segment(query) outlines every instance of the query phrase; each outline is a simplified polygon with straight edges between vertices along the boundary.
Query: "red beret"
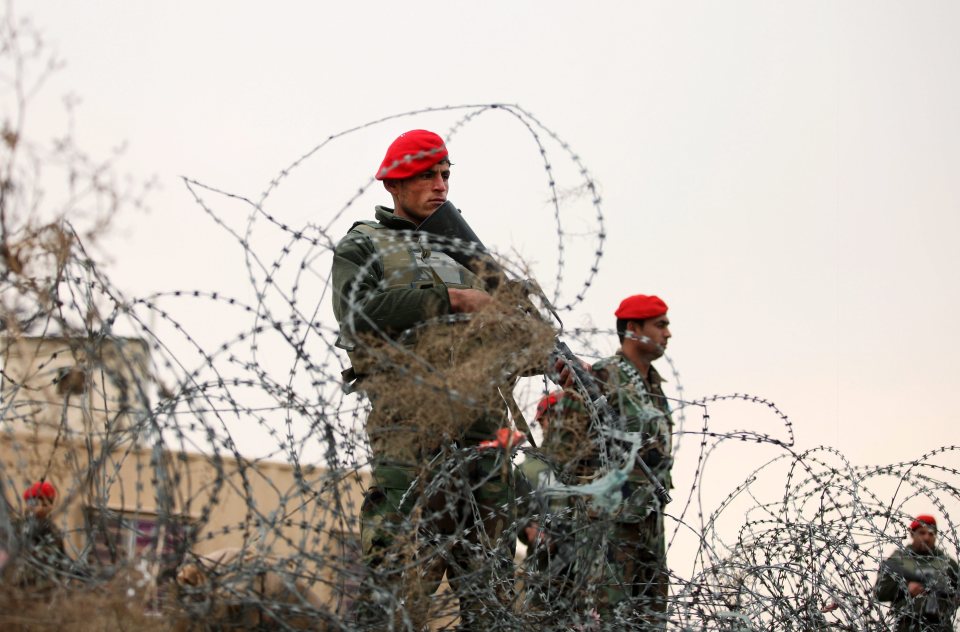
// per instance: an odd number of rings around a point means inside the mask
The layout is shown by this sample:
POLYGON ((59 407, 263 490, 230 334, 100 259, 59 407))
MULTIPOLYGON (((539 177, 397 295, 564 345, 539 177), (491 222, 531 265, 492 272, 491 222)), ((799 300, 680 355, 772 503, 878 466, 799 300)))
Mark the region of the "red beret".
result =
POLYGON ((564 395, 563 391, 554 391, 541 399, 537 406, 535 419, 540 420, 547 412, 547 411, 558 403, 564 395))
POLYGON ((616 318, 624 320, 641 320, 658 317, 667 313, 668 309, 667 305, 658 296, 634 295, 623 300, 619 306, 615 313, 616 318))
POLYGON ((53 485, 48 482, 44 481, 42 482, 36 482, 29 487, 23 494, 24 500, 29 500, 37 498, 44 498, 52 501, 56 496, 56 491, 53 485))
POLYGON ((429 168, 449 156, 443 140, 438 134, 425 130, 412 130, 402 134, 394 140, 388 149, 376 176, 376 180, 393 179, 406 179, 429 168))
POLYGON ((541 399, 537 406, 536 415, 535 419, 540 420, 548 411, 555 410, 559 413, 571 412, 585 412, 582 404, 582 400, 577 393, 569 390, 557 390, 546 395, 541 399))
POLYGON ((910 523, 910 530, 914 531, 922 526, 926 526, 936 531, 936 521, 933 516, 924 514, 925 515, 919 515, 910 523))
POLYGON ((478 445, 479 449, 490 448, 511 449, 518 446, 524 442, 526 438, 522 432, 508 428, 501 428, 495 434, 496 438, 492 440, 481 441, 478 445))

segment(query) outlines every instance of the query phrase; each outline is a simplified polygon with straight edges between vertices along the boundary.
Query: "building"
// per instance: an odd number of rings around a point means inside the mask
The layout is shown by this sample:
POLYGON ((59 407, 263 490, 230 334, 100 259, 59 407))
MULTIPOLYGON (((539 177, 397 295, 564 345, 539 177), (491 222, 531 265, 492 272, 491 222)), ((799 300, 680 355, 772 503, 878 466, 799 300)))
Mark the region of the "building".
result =
POLYGON ((68 555, 105 574, 140 566, 155 583, 155 607, 160 604, 180 562, 224 547, 248 547, 260 554, 291 561, 299 575, 309 580, 329 601, 330 611, 344 612, 362 573, 357 519, 364 482, 357 472, 333 473, 309 466, 297 471, 290 463, 248 460, 229 452, 207 454, 176 447, 188 444, 157 421, 164 413, 164 399, 172 397, 152 376, 149 347, 144 340, 128 338, 87 339, 56 337, 3 339, 0 396, 0 487, 7 511, 19 512, 23 510, 21 492, 41 477, 53 483, 59 491, 54 520, 66 534, 68 555))

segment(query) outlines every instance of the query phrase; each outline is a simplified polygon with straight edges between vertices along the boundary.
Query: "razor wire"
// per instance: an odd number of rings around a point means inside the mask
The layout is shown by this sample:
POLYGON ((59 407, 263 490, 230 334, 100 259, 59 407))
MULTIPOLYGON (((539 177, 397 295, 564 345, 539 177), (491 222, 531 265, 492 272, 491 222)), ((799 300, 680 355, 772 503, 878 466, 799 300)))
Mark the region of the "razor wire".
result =
MULTIPOLYGON (((580 444, 597 452, 598 464, 591 478, 568 477, 546 491, 572 502, 551 505, 544 490, 518 487, 516 468, 524 459, 547 458, 559 472, 569 465, 528 444, 482 447, 449 424, 479 415, 496 417, 497 425, 518 426, 543 395, 559 387, 548 358, 551 341, 558 335, 584 359, 598 360, 613 330, 566 328, 550 314, 573 315, 599 273, 607 231, 598 186, 571 144, 520 105, 496 103, 432 107, 391 115, 330 135, 277 174, 256 200, 184 177, 185 190, 198 209, 234 241, 248 286, 236 295, 197 287, 130 296, 113 285, 85 244, 91 233, 66 220, 20 224, 4 218, 0 460, 0 621, 25 627, 49 624, 80 599, 113 606, 157 629, 455 629, 472 606, 493 629, 651 630, 627 610, 600 613, 600 589, 609 579, 609 547, 618 520, 614 511, 583 510, 616 503, 626 456, 606 439, 624 428, 601 428, 596 408, 586 403, 590 426, 580 444), (510 145, 541 168, 548 201, 538 212, 554 224, 558 258, 546 269, 553 285, 532 300, 504 291, 496 311, 478 316, 438 316, 397 335, 368 320, 354 295, 341 326, 331 317, 330 262, 347 220, 371 219, 369 210, 357 210, 376 180, 365 178, 347 200, 299 227, 284 219, 290 210, 273 202, 285 183, 352 136, 404 120, 443 125, 450 144, 481 117, 503 121, 510 145), (416 456, 417 466, 396 502, 411 509, 393 532, 392 565, 370 565, 360 529, 361 504, 370 500, 373 445, 378 429, 416 456), (335 340, 359 323, 383 381, 349 393, 340 375, 350 362, 335 340), (544 565, 534 544, 516 555, 517 537, 534 520, 562 534, 544 565), (37 481, 51 482, 58 492, 47 517, 22 493, 37 481), (407 412, 408 428, 381 421, 365 392, 407 412), (589 244, 571 243, 567 222, 590 217, 589 244), (458 585, 438 590, 411 590, 410 578, 440 584, 439 568, 458 585), (38 597, 59 606, 46 613, 11 606, 38 597), (489 486, 505 494, 503 503, 478 500, 489 486), (362 613, 373 604, 385 616, 371 622, 362 613), (572 252, 586 256, 582 271, 567 261, 572 252)), ((660 627, 673 630, 888 630, 891 614, 873 595, 876 572, 884 558, 902 544, 908 504, 921 500, 941 516, 940 545, 954 557, 959 546, 954 518, 960 480, 954 445, 896 464, 854 467, 834 448, 797 451, 792 420, 770 400, 741 393, 689 398, 669 357, 671 371, 675 471, 692 472, 693 483, 664 508, 670 590, 660 627), (717 454, 745 447, 755 470, 739 482, 713 470, 717 454), (730 409, 747 406, 766 412, 769 424, 729 429, 730 409), (690 566, 669 563, 683 552, 690 566)), ((14 158, 25 149, 7 129, 4 208, 34 208, 28 188, 13 186, 30 175, 14 158)), ((521 288, 532 267, 510 253, 490 248, 511 288, 521 288)), ((426 247, 468 255, 483 253, 476 244, 433 238, 426 247)), ((101 171, 84 157, 89 183, 101 171)), ((76 200, 95 188, 74 190, 76 200)))
MULTIPOLYGON (((5 337, 4 438, 14 458, 3 468, 4 513, 10 582, 75 591, 126 579, 142 604, 175 618, 177 613, 214 626, 227 620, 250 627, 364 629, 350 611, 358 598, 380 599, 396 614, 391 626, 414 628, 424 621, 439 627, 455 625, 458 596, 448 591, 427 596, 426 616, 414 612, 409 595, 362 592, 371 571, 357 558, 358 502, 344 487, 365 477, 371 456, 364 428, 369 407, 362 396, 342 392, 339 373, 346 361, 334 345, 337 324, 323 320, 306 283, 283 286, 273 279, 290 267, 326 280, 331 246, 339 238, 314 225, 296 231, 266 214, 260 202, 252 211, 290 239, 275 259, 246 247, 257 230, 252 221, 238 237, 256 301, 200 290, 177 290, 136 298, 123 297, 81 248, 73 248, 58 277, 35 279, 33 294, 7 277, 5 292, 36 300, 24 329, 5 337), (84 519, 78 527, 61 514, 57 528, 66 544, 62 554, 39 556, 18 536, 30 531, 20 491, 36 478, 57 482, 60 507, 83 506, 84 519), (205 311, 232 325, 216 345, 197 337, 179 322, 178 314, 205 311), (227 495, 243 500, 239 520, 207 530, 227 495), (259 455, 249 457, 236 439, 252 426, 262 430, 259 455), (137 560, 122 550, 125 529, 148 541, 137 560), (265 466, 273 461, 289 465, 293 475, 282 488, 265 466), (214 554, 205 543, 212 541, 236 543, 214 554), (279 347, 286 353, 282 364, 265 355, 279 347), (133 524, 146 516, 153 520, 148 531, 133 524), (44 397, 53 388, 60 401, 44 397)), ((914 461, 880 467, 852 467, 838 452, 824 448, 795 454, 792 422, 773 403, 749 394, 675 400, 676 436, 700 438, 696 462, 678 459, 676 467, 695 467, 698 482, 709 472, 710 459, 729 442, 763 444, 780 452, 717 504, 690 488, 666 508, 670 550, 693 541, 697 548, 693 569, 672 569, 668 616, 670 629, 884 629, 888 615, 872 596, 873 573, 896 540, 907 500, 922 496, 945 517, 940 539, 949 550, 957 549, 956 531, 948 510, 955 499, 957 470, 947 465, 956 448, 949 447, 914 461), (732 403, 763 407, 771 412, 771 428, 723 430, 714 427, 714 410, 732 403), (769 474, 785 482, 781 498, 764 497, 756 482, 769 474), (732 513, 745 518, 733 536, 719 526, 732 513), (886 488, 892 478, 902 486, 893 496, 886 488), (691 411, 703 421, 699 428, 690 428, 691 411)), ((536 602, 538 582, 560 582, 525 562, 497 556, 509 548, 528 517, 519 514, 487 547, 475 541, 483 528, 468 518, 481 510, 469 506, 450 533, 425 535, 429 551, 408 560, 407 573, 447 555, 450 542, 466 543, 487 564, 461 577, 485 580, 473 588, 503 630, 533 625, 546 629, 629 629, 630 618, 602 619, 596 614, 595 575, 574 573, 555 604, 536 602)), ((446 495, 440 514, 471 499, 469 478, 463 473, 488 455, 447 438, 404 498, 446 495)), ((604 565, 604 544, 613 516, 588 519, 564 509, 550 519, 572 533, 578 569, 604 565)), ((456 402, 458 395, 432 387, 414 367, 437 368, 398 344, 377 359, 394 368, 402 389, 430 389, 456 402)), ((549 333, 563 335, 585 358, 598 356, 597 343, 615 332, 595 329, 561 331, 551 323, 549 333)), ((545 377, 530 377, 515 391, 526 411, 551 386, 545 377)), ((198 191, 217 194, 212 188, 187 180, 188 189, 206 213, 215 218, 216 210, 198 191)), ((571 488, 580 497, 602 491, 583 484, 571 488)), ((486 108, 523 116, 523 110, 497 104, 486 108)), ((514 452, 514 461, 534 452, 527 445, 514 452)), ((465 125, 485 108, 470 105, 465 125)), ((78 236, 62 226, 68 243, 80 244, 78 236)), ((509 467, 509 453, 502 453, 498 467, 509 467)), ((596 270, 574 295, 579 300, 596 270)), ((525 266, 505 262, 514 275, 525 266)))

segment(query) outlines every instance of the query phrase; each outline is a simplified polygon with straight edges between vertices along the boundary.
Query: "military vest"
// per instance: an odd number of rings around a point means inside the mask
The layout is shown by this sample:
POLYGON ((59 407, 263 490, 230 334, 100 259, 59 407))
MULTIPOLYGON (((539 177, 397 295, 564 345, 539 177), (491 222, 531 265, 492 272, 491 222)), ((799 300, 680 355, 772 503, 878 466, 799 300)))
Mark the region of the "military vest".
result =
MULTIPOLYGON (((441 286, 457 289, 485 289, 482 279, 447 254, 429 244, 429 234, 410 231, 399 231, 373 221, 359 221, 353 225, 350 232, 357 232, 370 237, 383 268, 383 278, 381 288, 386 290, 399 288, 420 289, 441 286)), ((355 349, 347 351, 355 373, 360 376, 368 372, 372 363, 369 357, 355 349)))
POLYGON ((429 246, 429 234, 393 230, 378 222, 368 221, 356 222, 352 229, 371 238, 378 255, 382 261, 385 289, 404 288, 423 289, 438 285, 442 285, 457 289, 484 289, 484 284, 478 276, 457 262, 447 254, 429 246))

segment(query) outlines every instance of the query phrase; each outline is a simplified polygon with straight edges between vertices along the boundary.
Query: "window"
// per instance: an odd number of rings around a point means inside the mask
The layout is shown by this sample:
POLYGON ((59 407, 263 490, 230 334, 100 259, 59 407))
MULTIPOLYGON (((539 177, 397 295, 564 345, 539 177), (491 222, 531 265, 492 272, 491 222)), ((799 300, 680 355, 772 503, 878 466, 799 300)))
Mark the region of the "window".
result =
POLYGON ((172 583, 176 576, 177 569, 191 543, 194 528, 187 519, 177 516, 163 518, 151 513, 115 511, 107 509, 89 508, 85 512, 89 557, 91 563, 115 569, 123 567, 135 568, 144 563, 148 565, 147 570, 153 577, 156 589, 150 601, 150 610, 157 611, 171 596, 172 583))

